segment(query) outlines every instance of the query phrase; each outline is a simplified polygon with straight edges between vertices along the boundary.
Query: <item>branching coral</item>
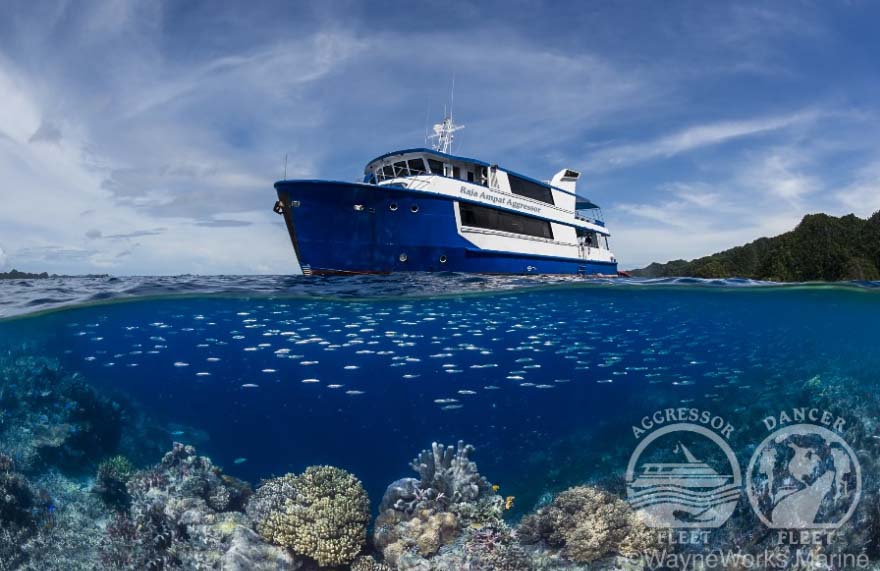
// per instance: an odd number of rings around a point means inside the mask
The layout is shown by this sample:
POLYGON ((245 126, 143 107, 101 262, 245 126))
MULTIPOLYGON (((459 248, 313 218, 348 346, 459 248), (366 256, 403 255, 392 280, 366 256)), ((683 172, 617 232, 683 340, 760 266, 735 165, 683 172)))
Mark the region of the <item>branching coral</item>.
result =
POLYGON ((430 450, 424 450, 409 464, 419 474, 420 488, 429 492, 431 499, 442 502, 444 498, 448 503, 469 502, 475 501, 484 493, 491 489, 489 482, 478 473, 477 464, 468 458, 475 448, 459 440, 457 447, 447 446, 433 442, 430 450))
POLYGON ((268 541, 288 548, 295 553, 312 558, 322 566, 349 564, 358 554, 366 542, 366 530, 369 517, 369 502, 366 492, 358 479, 344 470, 329 466, 312 466, 299 476, 291 474, 265 482, 256 492, 248 504, 247 512, 257 524, 257 530, 268 541))
POLYGON ((657 547, 657 537, 639 518, 626 502, 598 488, 586 486, 578 486, 562 492, 551 504, 523 518, 517 533, 518 538, 525 544, 543 543, 551 548, 561 548, 566 556, 573 561, 588 563, 604 557, 617 554, 630 558, 636 558, 657 547))
POLYGON ((497 525, 501 527, 504 500, 494 492, 488 481, 479 474, 476 463, 468 458, 475 448, 460 441, 456 447, 433 443, 430 449, 422 451, 409 465, 418 473, 419 478, 406 478, 395 481, 386 489, 374 530, 373 543, 382 553, 388 563, 399 568, 415 568, 429 564, 429 559, 437 555, 441 548, 457 540, 465 528, 497 525))

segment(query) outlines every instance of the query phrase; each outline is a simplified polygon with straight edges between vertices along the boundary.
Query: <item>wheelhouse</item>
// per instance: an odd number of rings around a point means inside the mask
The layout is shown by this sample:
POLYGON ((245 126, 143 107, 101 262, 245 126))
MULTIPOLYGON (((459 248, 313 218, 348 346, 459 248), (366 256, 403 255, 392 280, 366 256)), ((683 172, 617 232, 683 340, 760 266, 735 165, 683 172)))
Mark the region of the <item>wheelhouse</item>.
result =
MULTIPOLYGON (((422 148, 402 151, 381 156, 369 163, 365 169, 364 182, 371 184, 381 184, 398 179, 415 176, 431 174, 459 180, 489 188, 504 190, 518 196, 557 206, 566 206, 554 196, 554 187, 550 184, 502 169, 497 165, 422 148)), ((567 192, 557 188, 557 192, 567 192)))
POLYGON ((432 174, 461 180, 489 187, 489 165, 476 160, 453 156, 426 149, 414 149, 382 156, 369 163, 365 169, 365 182, 379 184, 395 179, 428 174, 432 174))

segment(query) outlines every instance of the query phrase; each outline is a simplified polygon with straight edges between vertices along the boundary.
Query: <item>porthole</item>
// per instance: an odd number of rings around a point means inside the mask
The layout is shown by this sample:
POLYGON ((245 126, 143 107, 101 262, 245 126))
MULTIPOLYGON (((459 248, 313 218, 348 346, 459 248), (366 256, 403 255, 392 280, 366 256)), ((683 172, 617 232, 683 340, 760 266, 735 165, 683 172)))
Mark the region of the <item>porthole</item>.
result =
POLYGON ((399 256, 400 263, 401 262, 406 262, 408 258, 407 255, 408 254, 402 253, 399 256))
POLYGON ((396 202, 395 204, 394 202, 389 205, 389 210, 393 212, 398 210, 398 206, 396 202))
POLYGON ((413 204, 411 207, 411 211, 412 213, 416 213, 419 211, 419 207, 417 204, 413 204))
POLYGON ((357 211, 362 211, 364 210, 364 206, 361 204, 355 204, 354 206, 354 210, 357 211))
POLYGON ((447 261, 447 256, 445 255, 441 255, 439 259, 439 260, 441 264, 445 264, 447 261))

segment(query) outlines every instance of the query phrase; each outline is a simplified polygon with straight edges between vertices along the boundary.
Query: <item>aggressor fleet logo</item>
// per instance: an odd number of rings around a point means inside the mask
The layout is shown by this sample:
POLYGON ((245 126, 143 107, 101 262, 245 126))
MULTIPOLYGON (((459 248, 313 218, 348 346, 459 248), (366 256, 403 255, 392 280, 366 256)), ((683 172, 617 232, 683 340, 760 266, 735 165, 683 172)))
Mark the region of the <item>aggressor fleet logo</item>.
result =
POLYGON ((742 493, 741 470, 736 457, 727 441, 733 432, 733 426, 720 416, 694 408, 674 408, 656 412, 643 418, 638 426, 633 426, 633 434, 640 441, 630 458, 626 473, 627 495, 630 505, 650 527, 675 529, 686 528, 708 529, 720 527, 731 517, 742 493))

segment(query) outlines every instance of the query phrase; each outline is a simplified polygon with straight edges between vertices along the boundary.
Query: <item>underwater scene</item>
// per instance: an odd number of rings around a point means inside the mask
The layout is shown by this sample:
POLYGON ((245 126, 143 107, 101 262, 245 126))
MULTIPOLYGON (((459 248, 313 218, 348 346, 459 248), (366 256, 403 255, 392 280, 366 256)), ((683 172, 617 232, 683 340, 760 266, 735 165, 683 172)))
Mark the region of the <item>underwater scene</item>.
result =
POLYGON ((360 278, 117 278, 14 281, 0 287, 0 569, 230 569, 475 570, 732 568, 869 568, 880 559, 880 447, 878 379, 880 368, 880 291, 875 283, 781 285, 739 280, 574 280, 433 275, 360 278))

